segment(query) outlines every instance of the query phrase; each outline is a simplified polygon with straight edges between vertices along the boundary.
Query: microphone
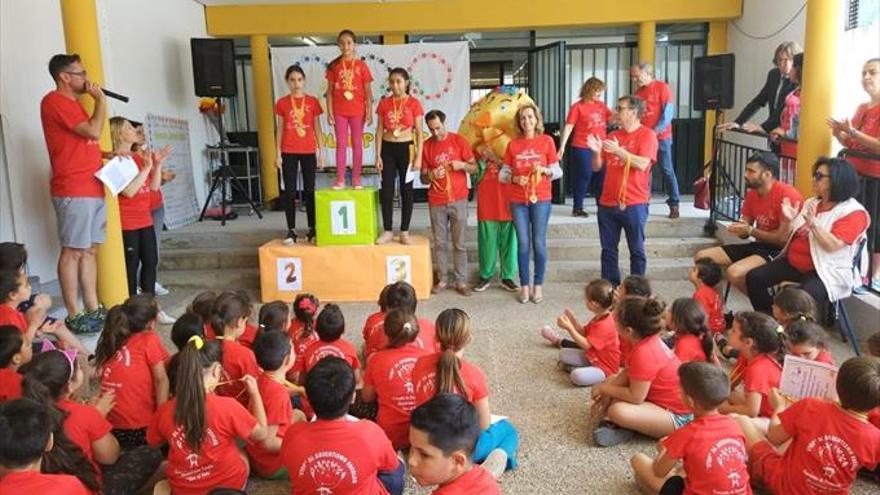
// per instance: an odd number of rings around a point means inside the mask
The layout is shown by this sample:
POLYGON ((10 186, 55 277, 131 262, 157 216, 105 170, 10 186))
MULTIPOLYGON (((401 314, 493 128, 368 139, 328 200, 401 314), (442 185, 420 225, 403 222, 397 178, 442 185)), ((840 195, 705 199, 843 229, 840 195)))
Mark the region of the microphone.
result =
POLYGON ((126 103, 129 102, 129 97, 116 93, 105 88, 101 88, 103 93, 108 97, 110 97, 126 103))

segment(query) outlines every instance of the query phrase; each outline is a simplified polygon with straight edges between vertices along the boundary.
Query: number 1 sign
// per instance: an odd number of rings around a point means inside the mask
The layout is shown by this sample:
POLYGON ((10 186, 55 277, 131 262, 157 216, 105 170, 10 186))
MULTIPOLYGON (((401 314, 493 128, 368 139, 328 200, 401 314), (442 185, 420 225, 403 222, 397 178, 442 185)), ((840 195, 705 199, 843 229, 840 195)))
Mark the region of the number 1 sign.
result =
POLYGON ((357 233, 355 201, 351 200, 346 200, 342 201, 330 201, 331 228, 332 235, 354 235, 357 233))
POLYGON ((278 291, 282 291, 297 292, 302 290, 302 262, 301 258, 277 258, 277 287, 278 291))

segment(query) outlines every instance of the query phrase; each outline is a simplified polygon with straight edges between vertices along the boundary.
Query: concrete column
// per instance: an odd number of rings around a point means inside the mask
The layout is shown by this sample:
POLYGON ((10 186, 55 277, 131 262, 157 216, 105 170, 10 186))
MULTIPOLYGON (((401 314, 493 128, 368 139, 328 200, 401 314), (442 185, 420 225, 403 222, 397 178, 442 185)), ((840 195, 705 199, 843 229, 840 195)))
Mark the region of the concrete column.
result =
POLYGON ((406 43, 406 33, 382 33, 383 44, 387 45, 398 44, 402 44, 406 43))
POLYGON ((656 23, 653 21, 644 21, 639 24, 638 39, 638 59, 637 63, 648 62, 653 65, 655 60, 655 49, 656 23))
MULTIPOLYGON (((715 55, 727 52, 727 21, 714 21, 709 23, 709 27, 707 45, 707 55, 715 55)), ((704 164, 710 161, 712 157, 712 145, 714 136, 713 134, 715 123, 715 112, 706 110, 705 115, 704 164)))
POLYGON ((275 124, 273 105, 272 77, 270 64, 268 39, 266 35, 252 35, 250 39, 254 88, 254 92, 261 168, 261 179, 264 203, 279 197, 279 183, 275 161, 276 157, 275 124))

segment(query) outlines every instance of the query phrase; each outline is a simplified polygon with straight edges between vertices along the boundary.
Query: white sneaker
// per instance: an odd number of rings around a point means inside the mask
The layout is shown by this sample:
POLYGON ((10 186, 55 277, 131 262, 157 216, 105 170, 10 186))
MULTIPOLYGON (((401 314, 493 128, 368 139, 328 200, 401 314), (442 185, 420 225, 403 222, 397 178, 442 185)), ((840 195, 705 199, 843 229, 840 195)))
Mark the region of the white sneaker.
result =
POLYGON ((169 294, 169 290, 165 288, 157 281, 154 286, 154 294, 158 296, 162 296, 167 295, 169 294))
POLYGON ((490 452, 490 453, 481 465, 485 469, 497 480, 505 472, 508 460, 508 456, 506 452, 499 448, 497 448, 490 452))
POLYGON ((176 319, 170 316, 165 312, 160 310, 157 316, 158 322, 163 325, 171 325, 175 323, 176 319))

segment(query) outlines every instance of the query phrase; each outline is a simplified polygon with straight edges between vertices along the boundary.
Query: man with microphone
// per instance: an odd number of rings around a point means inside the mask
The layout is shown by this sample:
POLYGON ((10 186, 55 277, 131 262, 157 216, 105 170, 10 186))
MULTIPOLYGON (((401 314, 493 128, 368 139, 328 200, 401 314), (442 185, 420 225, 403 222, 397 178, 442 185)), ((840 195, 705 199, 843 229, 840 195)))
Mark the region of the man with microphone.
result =
POLYGON ((78 55, 57 54, 49 62, 49 71, 56 84, 56 89, 48 93, 41 101, 41 119, 52 170, 51 195, 56 214, 61 251, 57 268, 63 298, 68 314, 65 324, 76 333, 100 332, 106 311, 98 304, 96 247, 106 240, 106 215, 103 185, 94 175, 102 166, 102 154, 98 143, 106 118, 106 96, 98 84, 89 81, 78 55), (93 114, 89 116, 76 97, 82 94, 88 94, 95 101, 93 114), (78 308, 78 290, 82 288, 83 311, 78 308))

